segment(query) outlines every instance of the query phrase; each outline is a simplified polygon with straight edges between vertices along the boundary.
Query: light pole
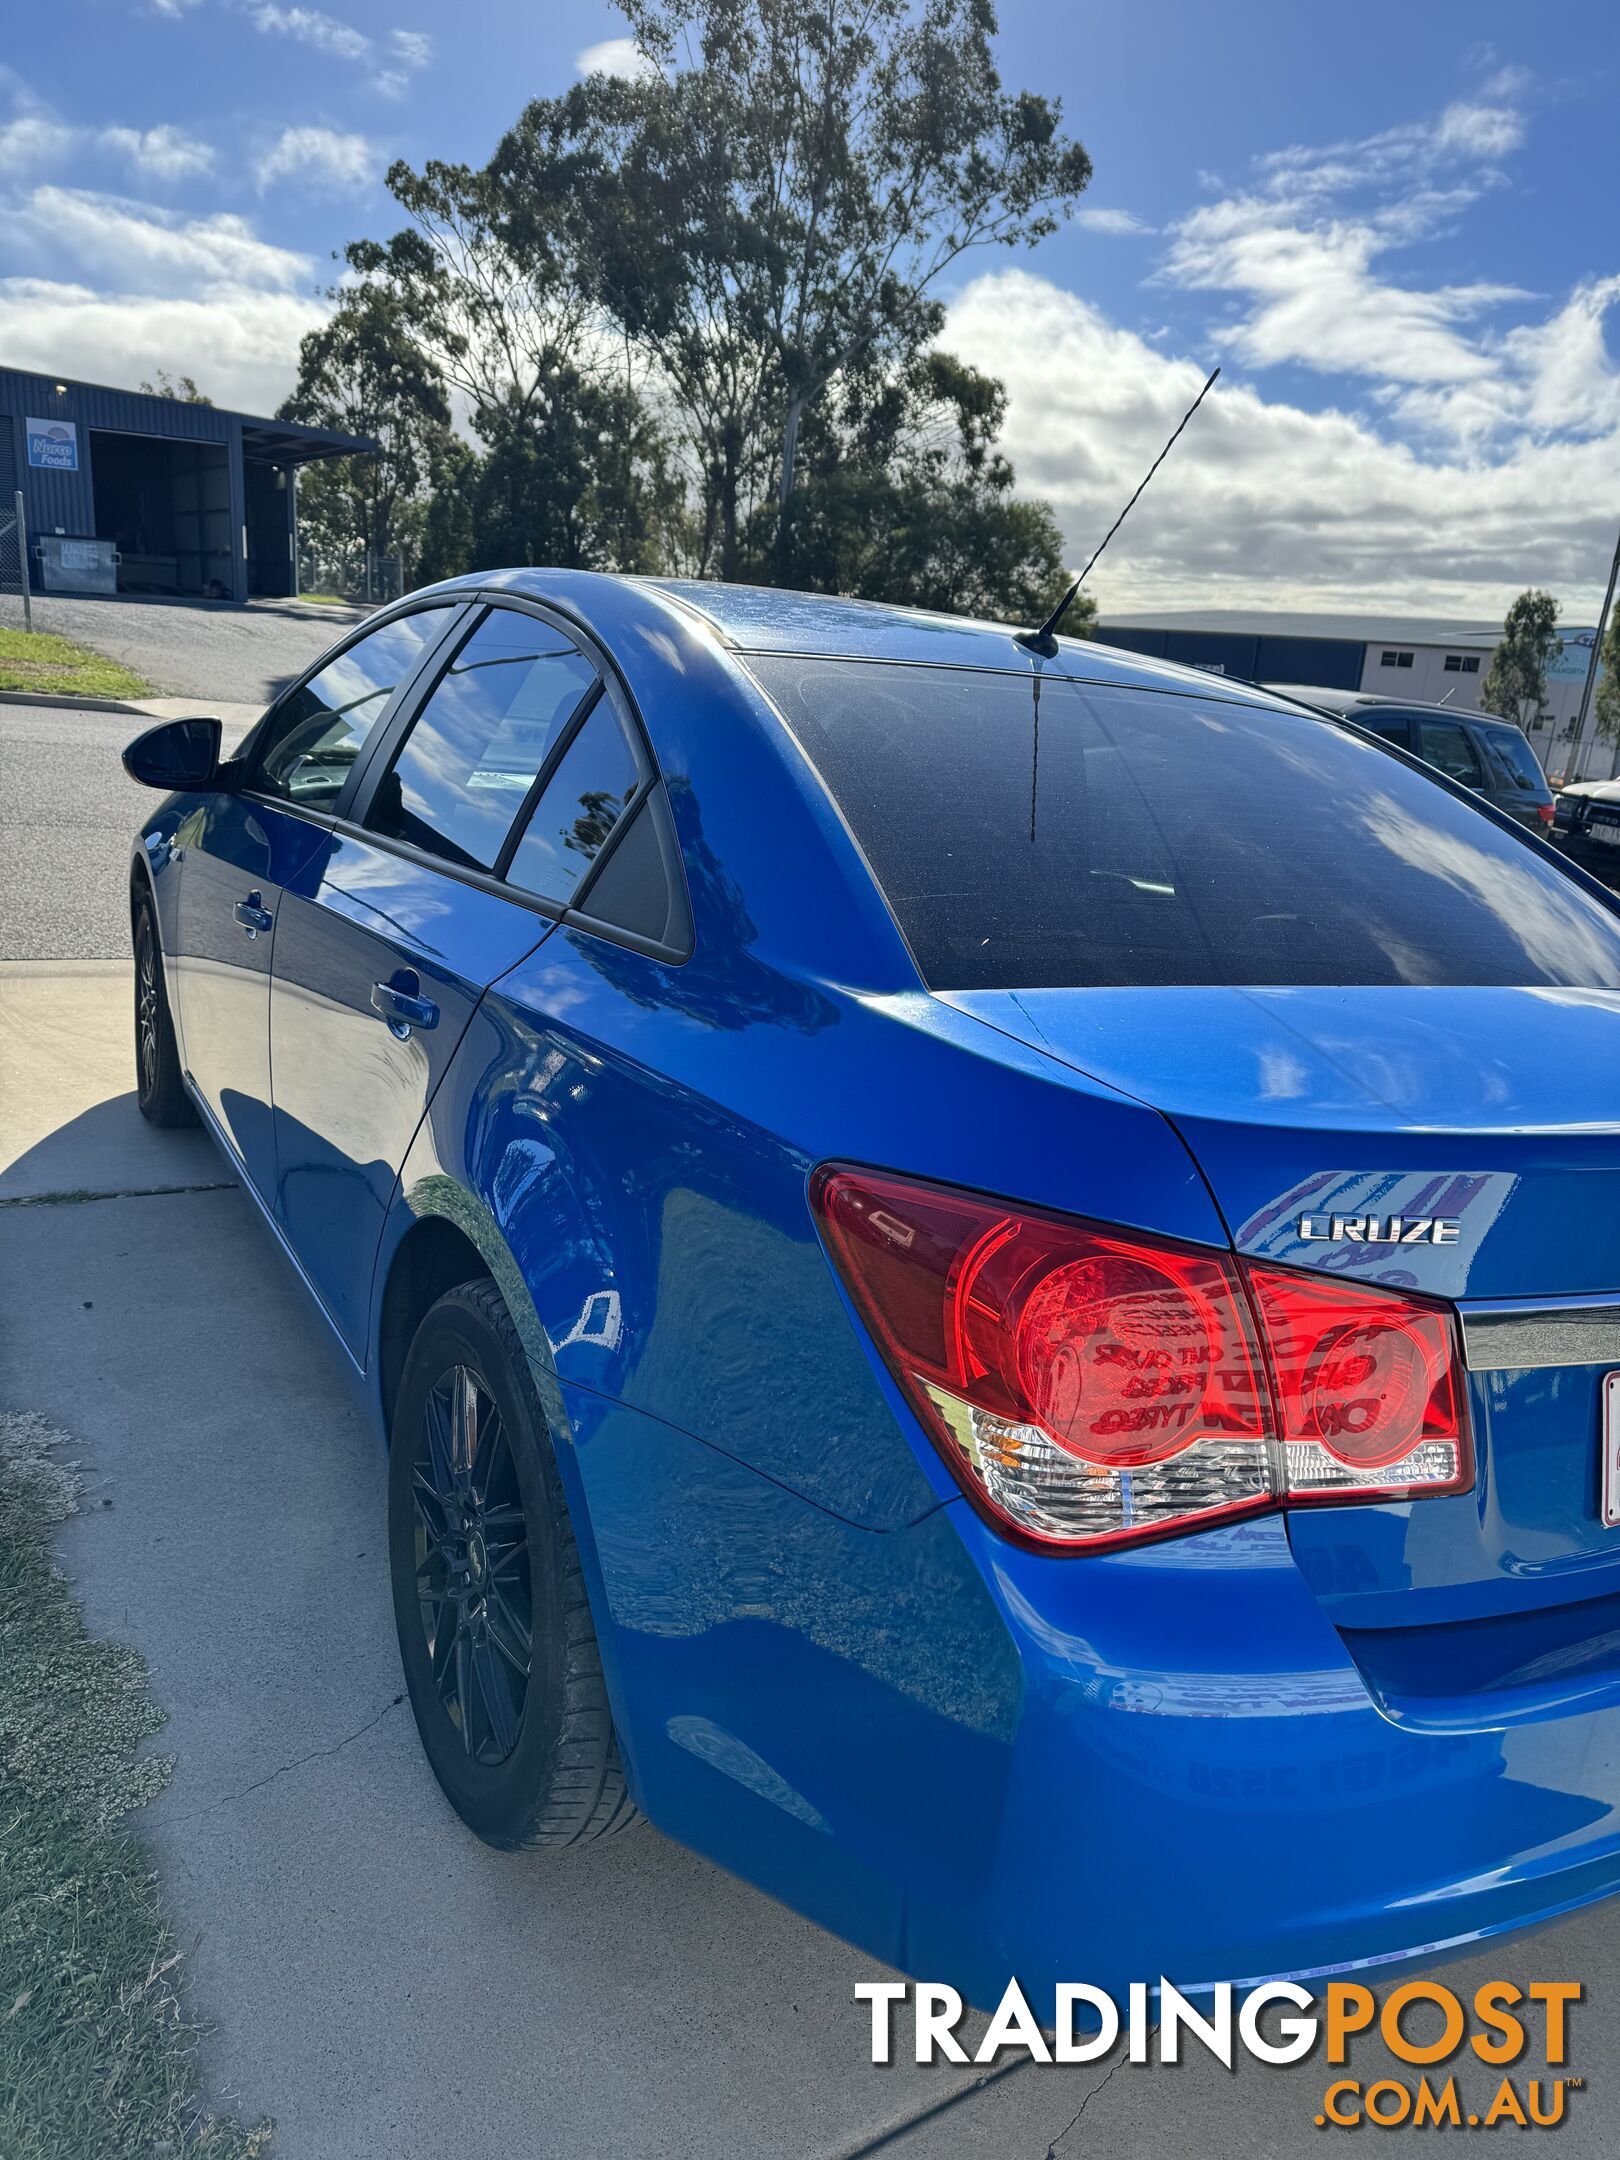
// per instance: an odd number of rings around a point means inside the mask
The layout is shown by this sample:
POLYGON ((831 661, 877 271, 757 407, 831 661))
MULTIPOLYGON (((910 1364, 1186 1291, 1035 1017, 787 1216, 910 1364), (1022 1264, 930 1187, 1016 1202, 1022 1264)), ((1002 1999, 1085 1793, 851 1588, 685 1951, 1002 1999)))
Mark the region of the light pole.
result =
POLYGON ((1578 712, 1576 735, 1578 766, 1577 779, 1584 774, 1586 751, 1584 733, 1598 668, 1605 630, 1620 570, 1620 540, 1618 538, 1589 659, 1578 712))

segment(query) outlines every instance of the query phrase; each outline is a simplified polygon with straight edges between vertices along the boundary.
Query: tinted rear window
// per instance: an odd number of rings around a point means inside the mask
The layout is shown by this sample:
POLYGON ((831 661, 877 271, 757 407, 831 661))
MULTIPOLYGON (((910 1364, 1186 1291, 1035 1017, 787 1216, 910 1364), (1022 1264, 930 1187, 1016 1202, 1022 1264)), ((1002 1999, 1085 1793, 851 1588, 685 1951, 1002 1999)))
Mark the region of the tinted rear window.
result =
POLYGON ((1477 739, 1483 744, 1495 784, 1538 799, 1545 799, 1549 791, 1535 752, 1525 737, 1516 729, 1492 729, 1477 730, 1477 739))
POLYGON ((1382 748, 1308 716, 1207 699, 1046 678, 1037 710, 1029 678, 923 667, 758 656, 749 662, 843 809, 931 987, 946 989, 1137 985, 1620 985, 1620 919, 1538 851, 1382 748))

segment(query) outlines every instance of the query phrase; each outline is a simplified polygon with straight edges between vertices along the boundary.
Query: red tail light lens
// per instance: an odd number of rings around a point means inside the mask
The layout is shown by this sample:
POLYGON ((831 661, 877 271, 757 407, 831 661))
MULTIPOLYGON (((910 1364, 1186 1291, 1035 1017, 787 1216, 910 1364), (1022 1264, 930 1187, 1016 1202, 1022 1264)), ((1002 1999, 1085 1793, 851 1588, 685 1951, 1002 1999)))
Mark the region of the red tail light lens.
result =
POLYGON ((1555 807, 1553 803, 1549 802, 1537 805, 1537 814, 1540 821, 1546 826, 1552 826, 1555 821, 1555 807))
POLYGON ((830 1252, 889 1369, 969 1497, 995 1522, 1042 1546, 1092 1550, 1156 1538, 1276 1506, 1282 1498, 1344 1499, 1462 1489, 1473 1477, 1447 1313, 1394 1294, 1275 1270, 1249 1269, 1249 1291, 1230 1257, 1106 1229, 903 1177, 831 1166, 816 1173, 811 1195, 830 1252))
POLYGON ((1370 1487, 1382 1496, 1464 1490, 1473 1480, 1450 1313, 1395 1293, 1249 1265, 1247 1272, 1267 1349, 1286 1464, 1286 1490, 1290 1497, 1365 1497, 1370 1487))

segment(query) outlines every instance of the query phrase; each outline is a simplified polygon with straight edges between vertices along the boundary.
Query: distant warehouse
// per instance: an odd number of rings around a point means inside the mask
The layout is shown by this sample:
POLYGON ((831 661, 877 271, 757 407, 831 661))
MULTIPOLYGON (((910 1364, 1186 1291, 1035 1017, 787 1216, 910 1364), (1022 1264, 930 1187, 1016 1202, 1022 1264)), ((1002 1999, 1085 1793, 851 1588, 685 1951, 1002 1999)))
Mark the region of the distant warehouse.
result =
MULTIPOLYGON (((1250 681, 1367 691, 1383 696, 1480 710, 1479 692, 1502 626, 1442 618, 1348 617, 1229 611, 1127 611, 1104 619, 1097 634, 1103 641, 1134 651, 1250 681)), ((1589 714, 1585 742, 1575 742, 1574 731, 1594 631, 1567 626, 1559 653, 1548 671, 1548 700, 1527 731, 1547 768, 1606 777, 1616 761, 1613 748, 1593 742, 1593 720, 1589 714)))
POLYGON ((16 490, 24 496, 30 578, 34 591, 208 596, 242 601, 252 596, 285 596, 296 590, 296 469, 313 460, 376 449, 369 440, 160 396, 0 369, 0 522, 11 515, 16 490))

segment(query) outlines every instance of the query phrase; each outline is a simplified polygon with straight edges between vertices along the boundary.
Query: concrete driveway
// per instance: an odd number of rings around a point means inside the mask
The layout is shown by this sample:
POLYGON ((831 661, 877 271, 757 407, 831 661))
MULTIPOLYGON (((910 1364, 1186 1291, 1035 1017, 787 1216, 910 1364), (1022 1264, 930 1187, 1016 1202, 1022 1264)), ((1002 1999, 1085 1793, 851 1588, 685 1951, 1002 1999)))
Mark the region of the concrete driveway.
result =
MULTIPOLYGON (((364 611, 297 601, 255 601, 242 606, 225 603, 39 596, 31 603, 35 630, 65 636, 119 661, 149 681, 158 692, 198 701, 197 710, 214 710, 219 702, 261 709, 293 677, 313 662, 364 611)), ((20 628, 23 621, 21 597, 0 594, 0 626, 20 628)))

